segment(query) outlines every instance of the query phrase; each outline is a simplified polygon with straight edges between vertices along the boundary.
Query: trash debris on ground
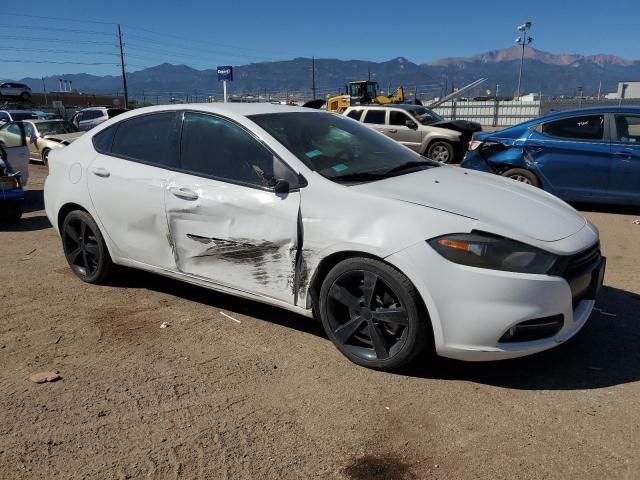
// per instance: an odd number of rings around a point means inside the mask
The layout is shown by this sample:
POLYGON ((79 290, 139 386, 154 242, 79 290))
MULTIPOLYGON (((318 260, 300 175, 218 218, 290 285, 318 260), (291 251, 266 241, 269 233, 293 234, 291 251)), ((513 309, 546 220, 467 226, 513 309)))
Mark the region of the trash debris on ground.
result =
POLYGON ((30 375, 29 379, 33 382, 39 384, 47 382, 54 382, 63 378, 59 375, 59 371, 46 371, 44 372, 40 372, 30 375))
POLYGON ((59 343, 62 338, 61 334, 60 336, 58 336, 54 343, 57 344, 59 343))
POLYGON ((221 314, 226 317, 230 319, 238 324, 241 324, 241 321, 236 319, 229 315, 224 312, 220 311, 220 315, 221 314))
POLYGON ((597 307, 594 307, 593 310, 599 313, 604 316, 618 317, 617 316, 617 315, 613 313, 607 312, 597 307))
POLYGON ((633 221, 632 224, 636 225, 640 225, 640 219, 637 219, 633 221))
POLYGON ((32 257, 29 256, 32 255, 38 249, 34 248, 26 254, 24 254, 26 255, 19 260, 23 261, 28 260, 32 258, 32 257))
POLYGON ((165 329, 171 327, 171 324, 168 322, 163 322, 160 326, 161 329, 165 329))

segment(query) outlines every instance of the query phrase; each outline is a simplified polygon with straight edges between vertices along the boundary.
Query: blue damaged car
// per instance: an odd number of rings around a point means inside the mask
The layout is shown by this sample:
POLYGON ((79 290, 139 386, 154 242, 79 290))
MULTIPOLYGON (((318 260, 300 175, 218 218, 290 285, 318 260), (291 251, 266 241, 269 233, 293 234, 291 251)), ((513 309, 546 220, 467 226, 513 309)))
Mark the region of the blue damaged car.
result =
POLYGON ((461 164, 462 167, 497 174, 538 187, 568 202, 589 202, 640 205, 640 107, 600 107, 553 113, 500 131, 475 133, 469 145, 469 150, 461 164))
POLYGON ((14 223, 20 220, 22 213, 22 204, 24 200, 24 193, 20 179, 20 174, 12 172, 11 165, 8 163, 6 151, 0 143, 0 224, 7 223, 14 223))

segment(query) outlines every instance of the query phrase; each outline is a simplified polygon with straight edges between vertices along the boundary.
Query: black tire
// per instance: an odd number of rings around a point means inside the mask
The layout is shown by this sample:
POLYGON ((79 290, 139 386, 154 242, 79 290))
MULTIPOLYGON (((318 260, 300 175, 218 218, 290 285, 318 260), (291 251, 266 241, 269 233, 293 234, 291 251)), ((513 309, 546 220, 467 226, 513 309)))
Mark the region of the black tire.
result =
POLYGON ((512 168, 502 173, 502 176, 527 184, 531 185, 535 187, 540 188, 540 184, 539 180, 536 175, 528 170, 524 169, 516 168, 512 168))
POLYGON ((342 261, 329 271, 322 284, 319 301, 320 318, 328 336, 339 350, 354 363, 373 369, 391 371, 409 363, 424 349, 432 335, 428 316, 416 289, 407 277, 389 265, 374 259, 363 257, 355 257, 342 261))
POLYGON ((42 151, 41 156, 42 162, 44 165, 48 165, 48 156, 51 150, 52 149, 46 148, 42 151))
POLYGON ((20 96, 20 98, 24 101, 28 101, 31 97, 31 95, 27 92, 22 92, 20 96))
POLYGON ((65 218, 62 225, 61 232, 64 253, 69 265, 77 276, 86 283, 97 284, 106 283, 113 273, 114 266, 102 235, 97 225, 89 213, 81 210, 76 210, 69 213, 65 218))
POLYGON ((11 201, 0 207, 5 210, 0 214, 0 224, 12 225, 19 222, 22 216, 23 212, 22 206, 22 202, 11 201))
POLYGON ((447 164, 454 162, 455 156, 453 146, 449 142, 438 140, 430 144, 427 150, 426 156, 431 159, 440 163, 447 164))

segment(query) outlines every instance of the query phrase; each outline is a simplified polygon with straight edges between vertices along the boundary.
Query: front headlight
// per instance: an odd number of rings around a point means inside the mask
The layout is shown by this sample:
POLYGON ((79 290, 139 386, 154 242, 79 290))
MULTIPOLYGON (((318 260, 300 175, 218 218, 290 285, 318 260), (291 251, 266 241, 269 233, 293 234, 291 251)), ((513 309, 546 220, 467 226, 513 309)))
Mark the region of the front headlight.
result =
POLYGON ((428 240, 429 244, 443 257, 455 263, 474 267, 505 271, 536 274, 546 274, 551 270, 557 258, 552 254, 522 243, 486 233, 475 233, 467 234, 451 234, 428 240))

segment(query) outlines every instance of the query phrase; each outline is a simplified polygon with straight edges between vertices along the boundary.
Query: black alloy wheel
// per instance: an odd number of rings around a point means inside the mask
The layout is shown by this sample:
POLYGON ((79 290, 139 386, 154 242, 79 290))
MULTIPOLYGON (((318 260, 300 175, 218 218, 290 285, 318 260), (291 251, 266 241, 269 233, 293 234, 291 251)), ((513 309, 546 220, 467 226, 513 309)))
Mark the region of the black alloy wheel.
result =
POLYGON ((68 214, 63 223, 61 232, 64 253, 68 263, 74 272, 79 278, 88 283, 102 283, 109 277, 113 268, 113 264, 99 229, 92 217, 85 211, 76 210, 68 214))
POLYGON ((321 318, 327 334, 341 352, 355 363, 380 370, 393 370, 411 361, 424 348, 430 328, 417 292, 407 277, 387 264, 370 258, 352 258, 342 262, 330 271, 322 286, 320 298, 321 318))

